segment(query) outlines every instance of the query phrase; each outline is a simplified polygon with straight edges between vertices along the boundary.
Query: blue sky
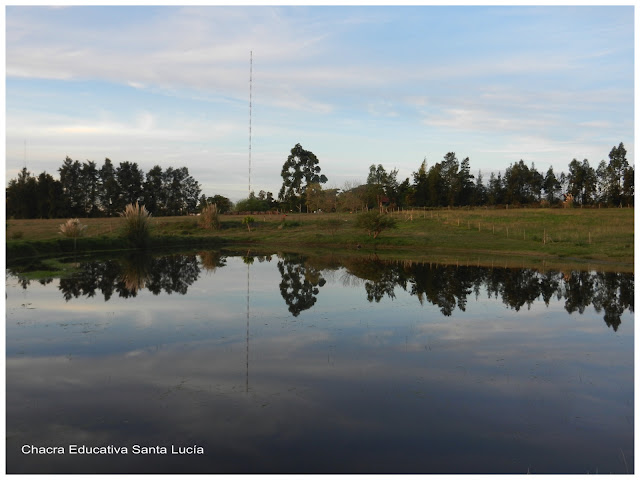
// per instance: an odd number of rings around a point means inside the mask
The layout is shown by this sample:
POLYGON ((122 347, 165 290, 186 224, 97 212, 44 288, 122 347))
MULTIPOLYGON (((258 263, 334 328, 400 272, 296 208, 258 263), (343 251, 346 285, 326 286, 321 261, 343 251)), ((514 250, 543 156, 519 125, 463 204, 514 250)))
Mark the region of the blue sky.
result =
POLYGON ((544 173, 552 165, 556 172, 566 171, 571 159, 588 159, 594 168, 622 141, 630 163, 634 163, 634 7, 448 6, 337 6, 57 7, 7 6, 6 13, 6 178, 14 178, 25 163, 32 173, 49 172, 55 176, 66 155, 80 161, 136 162, 146 172, 155 165, 188 168, 208 197, 219 193, 236 201, 248 194, 249 124, 249 57, 253 51, 251 189, 279 192, 281 167, 296 142, 316 154, 330 187, 343 187, 346 182, 364 183, 371 163, 398 169, 400 181, 414 173, 426 157, 428 167, 442 160, 447 152, 455 152, 459 160, 469 156, 472 173, 501 171, 521 159, 544 173))

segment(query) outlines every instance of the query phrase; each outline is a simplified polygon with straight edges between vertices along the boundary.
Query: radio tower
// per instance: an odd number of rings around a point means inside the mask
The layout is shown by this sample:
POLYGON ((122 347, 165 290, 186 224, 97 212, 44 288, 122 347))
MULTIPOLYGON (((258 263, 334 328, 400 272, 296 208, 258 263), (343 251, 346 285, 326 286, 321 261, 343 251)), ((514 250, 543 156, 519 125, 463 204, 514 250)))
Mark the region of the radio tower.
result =
POLYGON ((251 150, 252 144, 251 146, 252 140, 252 51, 250 51, 250 65, 249 88, 249 173, 248 194, 251 195, 251 150))

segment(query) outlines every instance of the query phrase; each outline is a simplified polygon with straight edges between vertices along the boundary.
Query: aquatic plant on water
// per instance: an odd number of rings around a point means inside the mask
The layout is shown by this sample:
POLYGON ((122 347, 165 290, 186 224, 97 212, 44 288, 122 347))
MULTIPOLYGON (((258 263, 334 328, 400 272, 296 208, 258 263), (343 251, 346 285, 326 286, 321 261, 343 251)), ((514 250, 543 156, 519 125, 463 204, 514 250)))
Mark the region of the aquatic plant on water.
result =
POLYGON ((119 214, 125 219, 124 230, 124 235, 133 246, 140 248, 142 248, 146 246, 150 237, 150 232, 151 224, 150 219, 151 215, 145 208, 137 203, 127 205, 124 211, 119 214))

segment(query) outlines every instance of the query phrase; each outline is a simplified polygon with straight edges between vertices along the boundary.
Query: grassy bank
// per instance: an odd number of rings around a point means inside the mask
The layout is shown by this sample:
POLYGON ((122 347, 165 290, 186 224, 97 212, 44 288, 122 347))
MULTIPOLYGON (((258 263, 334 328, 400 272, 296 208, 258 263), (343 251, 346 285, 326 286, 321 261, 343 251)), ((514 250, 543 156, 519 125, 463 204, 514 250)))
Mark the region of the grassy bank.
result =
MULTIPOLYGON (((356 214, 325 214, 253 215, 255 222, 249 230, 240 215, 220 215, 221 229, 207 230, 199 227, 197 217, 152 217, 152 249, 167 247, 204 247, 239 246, 272 248, 300 251, 344 250, 375 251, 381 255, 410 259, 438 257, 451 262, 480 263, 484 265, 514 259, 537 263, 572 263, 606 265, 616 269, 633 270, 634 244, 634 209, 441 209, 435 210, 394 212, 398 228, 385 231, 375 240, 364 231, 356 227, 356 214)), ((74 252, 74 241, 58 234, 61 220, 7 220, 7 262, 19 258, 74 252)), ((80 219, 87 227, 84 237, 77 239, 75 252, 111 251, 130 248, 122 236, 122 218, 80 219)))

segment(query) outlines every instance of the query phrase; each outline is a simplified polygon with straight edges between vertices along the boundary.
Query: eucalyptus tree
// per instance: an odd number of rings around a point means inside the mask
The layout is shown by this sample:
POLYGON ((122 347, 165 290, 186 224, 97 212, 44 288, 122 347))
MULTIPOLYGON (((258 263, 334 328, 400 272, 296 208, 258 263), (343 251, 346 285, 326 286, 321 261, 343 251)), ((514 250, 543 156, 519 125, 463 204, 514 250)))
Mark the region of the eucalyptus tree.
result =
POLYGON ((450 152, 445 155, 444 159, 441 163, 440 175, 442 182, 445 198, 443 206, 454 206, 461 190, 459 171, 459 163, 454 152, 450 152))
POLYGON ((180 215, 186 213, 194 213, 196 212, 201 189, 198 182, 190 175, 186 167, 177 168, 169 167, 162 173, 163 193, 163 199, 166 199, 165 206, 165 215, 180 215))
POLYGON ((626 157, 626 150, 622 142, 617 147, 613 147, 609 154, 609 160, 608 164, 603 160, 600 164, 597 171, 599 184, 601 188, 602 200, 611 205, 619 205, 626 202, 629 191, 625 192, 625 174, 629 175, 628 171, 630 167, 626 157))
POLYGON ((376 166, 372 164, 369 168, 369 173, 367 179, 367 188, 369 199, 369 207, 375 200, 375 206, 381 208, 383 203, 387 202, 392 204, 397 205, 399 199, 398 198, 399 185, 397 179, 398 169, 387 172, 384 167, 380 164, 376 166))
POLYGON ((545 193, 546 200, 551 204, 554 204, 559 198, 562 186, 555 174, 551 165, 546 173, 543 183, 543 189, 545 193))
POLYGON ((633 206, 634 202, 634 182, 635 170, 634 166, 629 166, 625 171, 623 181, 623 198, 626 203, 633 206))
POLYGON ((307 186, 311 184, 321 184, 327 182, 327 177, 321 173, 321 169, 319 165, 319 161, 315 154, 302 148, 298 142, 291 150, 290 154, 287 159, 282 168, 281 174, 283 182, 279 195, 279 201, 285 204, 290 208, 296 208, 301 212, 307 186))
POLYGON ((513 204, 522 204, 527 203, 533 200, 533 194, 530 181, 531 179, 531 171, 521 159, 520 161, 509 166, 506 170, 504 175, 505 197, 506 203, 513 204))
POLYGON ((597 190, 596 183, 597 178, 595 170, 589 165, 587 158, 580 162, 574 158, 569 165, 569 172, 567 176, 568 185, 567 192, 571 194, 577 202, 583 205, 589 204, 593 200, 597 190))

